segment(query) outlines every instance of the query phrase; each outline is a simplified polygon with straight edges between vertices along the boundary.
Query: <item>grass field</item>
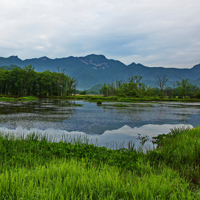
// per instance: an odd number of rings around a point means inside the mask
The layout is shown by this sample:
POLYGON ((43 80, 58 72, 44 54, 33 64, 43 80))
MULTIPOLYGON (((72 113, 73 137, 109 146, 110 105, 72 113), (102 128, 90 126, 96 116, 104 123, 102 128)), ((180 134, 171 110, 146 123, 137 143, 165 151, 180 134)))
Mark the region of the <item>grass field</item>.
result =
POLYGON ((83 143, 78 140, 73 142, 72 141, 58 142, 48 141, 46 137, 34 133, 25 138, 25 137, 16 138, 15 136, 1 133, 0 140, 0 199, 93 199, 143 199, 147 200, 160 199, 200 199, 200 192, 199 188, 200 184, 199 166, 200 162, 200 127, 192 129, 173 129, 169 134, 157 136, 154 141, 157 145, 156 149, 144 153, 134 149, 134 145, 130 145, 128 149, 120 149, 112 150, 87 143, 83 143))

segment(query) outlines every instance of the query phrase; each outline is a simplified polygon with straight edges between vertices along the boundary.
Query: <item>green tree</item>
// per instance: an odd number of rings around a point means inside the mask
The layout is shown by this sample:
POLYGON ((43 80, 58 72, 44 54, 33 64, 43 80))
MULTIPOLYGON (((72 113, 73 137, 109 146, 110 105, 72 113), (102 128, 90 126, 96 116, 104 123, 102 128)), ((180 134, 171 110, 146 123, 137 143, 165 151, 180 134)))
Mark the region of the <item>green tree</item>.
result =
POLYGON ((165 75, 157 75, 154 77, 156 81, 156 85, 157 84, 159 89, 160 89, 161 96, 163 97, 164 95, 164 90, 168 81, 170 77, 165 75))
POLYGON ((53 95, 51 91, 53 90, 51 90, 51 86, 53 79, 52 72, 51 72, 48 70, 44 71, 39 74, 39 90, 40 96, 48 97, 49 95, 53 95))
POLYGON ((31 66, 33 65, 28 65, 30 66, 25 66, 22 68, 23 72, 23 81, 24 91, 24 95, 27 96, 30 89, 31 85, 33 83, 35 76, 36 71, 35 73, 34 68, 34 67, 31 66))
POLYGON ((145 96, 153 96, 155 93, 155 89, 150 86, 146 86, 145 96))
POLYGON ((179 91, 179 95, 182 97, 188 96, 188 93, 191 86, 191 84, 188 80, 188 78, 184 79, 183 78, 179 76, 180 80, 181 81, 176 81, 176 85, 177 85, 179 91))
POLYGON ((67 95, 71 95, 74 94, 75 96, 76 92, 76 88, 78 83, 76 79, 74 78, 76 77, 71 78, 73 77, 67 77, 66 81, 67 79, 67 84, 66 93, 67 95))
POLYGON ((104 97, 110 96, 108 95, 110 94, 108 86, 105 82, 103 86, 99 91, 101 95, 102 93, 104 97))
POLYGON ((1 68, 0 73, 0 89, 2 95, 3 93, 3 91, 5 79, 5 70, 2 70, 1 68))

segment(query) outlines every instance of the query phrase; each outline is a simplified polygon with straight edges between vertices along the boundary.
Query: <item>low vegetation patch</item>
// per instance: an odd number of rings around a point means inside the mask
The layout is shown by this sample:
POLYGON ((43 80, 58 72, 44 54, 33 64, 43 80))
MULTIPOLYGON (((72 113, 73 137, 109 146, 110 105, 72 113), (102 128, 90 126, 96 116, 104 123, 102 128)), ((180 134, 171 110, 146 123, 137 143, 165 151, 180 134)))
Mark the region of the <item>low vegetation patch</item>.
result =
POLYGON ((26 97, 18 98, 18 100, 27 101, 31 101, 38 100, 38 97, 32 96, 28 96, 26 97))
POLYGON ((0 97, 0 100, 3 101, 14 101, 18 100, 18 99, 11 97, 0 97))
POLYGON ((1 98, 0 96, 0 101, 33 101, 38 100, 38 97, 33 96, 19 97, 12 97, 2 96, 1 98))

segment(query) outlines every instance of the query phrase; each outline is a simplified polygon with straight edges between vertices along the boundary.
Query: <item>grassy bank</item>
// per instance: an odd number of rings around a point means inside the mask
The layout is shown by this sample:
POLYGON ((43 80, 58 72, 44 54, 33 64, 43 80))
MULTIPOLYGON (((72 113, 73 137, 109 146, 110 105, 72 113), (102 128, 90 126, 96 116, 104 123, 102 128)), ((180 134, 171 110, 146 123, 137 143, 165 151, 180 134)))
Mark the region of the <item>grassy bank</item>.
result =
POLYGON ((0 101, 33 101, 38 100, 38 98, 34 96, 20 97, 12 97, 4 96, 0 96, 0 101))
POLYGON ((64 98, 69 99, 86 100, 93 102, 96 102, 100 100, 103 101, 109 101, 126 102, 130 102, 147 101, 173 101, 190 102, 200 102, 200 99, 186 98, 169 98, 151 97, 144 97, 140 98, 128 97, 123 97, 113 96, 105 97, 101 95, 77 95, 75 96, 67 96, 64 98))
MULTIPOLYGON (((58 96, 50 96, 45 98, 52 99, 59 99, 78 100, 86 100, 92 102, 100 102, 98 101, 105 102, 109 101, 118 102, 132 102, 149 101, 170 101, 179 102, 177 101, 184 102, 200 102, 200 99, 186 98, 181 98, 183 99, 177 98, 169 98, 151 97, 144 97, 140 98, 128 97, 123 97, 113 96, 105 97, 101 95, 77 95, 73 96, 62 96, 64 97, 58 96)), ((0 101, 34 101, 39 99, 38 97, 32 96, 23 97, 7 96, 0 96, 0 101)))
POLYGON ((2 134, 0 137, 0 199, 101 199, 200 199, 200 192, 199 188, 200 184, 199 170, 200 158, 200 127, 189 130, 174 129, 168 135, 161 135, 154 139, 158 148, 144 153, 136 150, 130 144, 129 149, 121 149, 111 150, 104 147, 100 147, 87 143, 82 143, 79 141, 71 142, 67 141, 58 143, 54 142, 50 142, 44 137, 38 135, 32 134, 25 138, 16 138, 12 135, 6 136, 2 134))

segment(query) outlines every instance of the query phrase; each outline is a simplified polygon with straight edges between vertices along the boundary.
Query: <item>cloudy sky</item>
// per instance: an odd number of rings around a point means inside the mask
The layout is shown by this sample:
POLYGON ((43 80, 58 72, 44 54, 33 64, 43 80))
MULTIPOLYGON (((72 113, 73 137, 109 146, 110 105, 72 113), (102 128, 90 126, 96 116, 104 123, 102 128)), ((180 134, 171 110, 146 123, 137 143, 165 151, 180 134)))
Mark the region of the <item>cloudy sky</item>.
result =
POLYGON ((58 58, 72 56, 85 56, 92 53, 105 55, 108 59, 116 59, 126 64, 137 63, 141 63, 147 66, 156 66, 186 68, 190 68, 196 64, 200 63, 200 13, 199 15, 200 4, 200 0, 97 0, 0 0, 0 57, 8 57, 12 55, 18 55, 19 58, 23 59, 46 56, 50 58, 58 58))

